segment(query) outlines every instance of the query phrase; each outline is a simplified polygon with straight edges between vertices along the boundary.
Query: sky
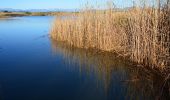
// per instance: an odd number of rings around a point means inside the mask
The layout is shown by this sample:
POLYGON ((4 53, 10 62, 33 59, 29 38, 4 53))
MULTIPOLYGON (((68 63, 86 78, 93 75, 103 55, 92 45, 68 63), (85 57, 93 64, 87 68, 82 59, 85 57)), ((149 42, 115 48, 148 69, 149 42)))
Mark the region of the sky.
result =
MULTIPOLYGON (((105 2, 106 2, 106 0, 0 0, 0 9, 2 8, 6 8, 21 9, 76 9, 83 8, 81 7, 87 3, 87 1, 91 4, 96 4, 96 1, 97 1, 98 4, 101 5, 105 2)), ((116 5, 119 6, 121 6, 122 3, 126 3, 126 5, 130 5, 130 3, 128 0, 114 0, 116 5), (127 3, 126 1, 127 1, 128 1, 127 3)))

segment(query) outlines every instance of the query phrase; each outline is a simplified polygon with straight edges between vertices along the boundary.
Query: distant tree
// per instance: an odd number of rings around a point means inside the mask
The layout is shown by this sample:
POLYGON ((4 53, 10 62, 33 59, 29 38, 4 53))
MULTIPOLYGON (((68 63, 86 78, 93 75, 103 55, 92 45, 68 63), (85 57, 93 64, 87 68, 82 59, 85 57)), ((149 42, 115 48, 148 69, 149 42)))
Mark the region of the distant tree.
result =
POLYGON ((10 11, 5 10, 2 12, 7 13, 10 11))
POLYGON ((24 12, 29 15, 32 13, 30 12, 24 12))

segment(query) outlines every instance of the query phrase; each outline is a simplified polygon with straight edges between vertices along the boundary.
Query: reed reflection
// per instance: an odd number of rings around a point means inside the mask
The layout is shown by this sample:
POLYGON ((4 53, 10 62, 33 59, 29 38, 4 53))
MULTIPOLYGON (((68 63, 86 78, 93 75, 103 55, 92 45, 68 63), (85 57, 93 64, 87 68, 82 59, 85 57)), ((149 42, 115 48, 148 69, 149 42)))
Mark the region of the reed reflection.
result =
POLYGON ((152 100, 159 99, 164 100, 169 99, 169 93, 167 89, 167 88, 162 89, 163 79, 161 76, 155 74, 150 72, 147 70, 140 67, 138 67, 124 59, 112 53, 104 52, 97 50, 88 50, 77 48, 76 48, 69 46, 63 42, 58 42, 54 40, 52 40, 51 39, 52 43, 53 52, 61 54, 65 63, 65 66, 70 70, 79 70, 80 75, 85 73, 86 77, 92 77, 93 75, 93 78, 96 82, 96 87, 102 89, 107 96, 109 100, 112 99, 120 99, 122 98, 128 100, 138 100, 136 99, 143 100, 152 100))

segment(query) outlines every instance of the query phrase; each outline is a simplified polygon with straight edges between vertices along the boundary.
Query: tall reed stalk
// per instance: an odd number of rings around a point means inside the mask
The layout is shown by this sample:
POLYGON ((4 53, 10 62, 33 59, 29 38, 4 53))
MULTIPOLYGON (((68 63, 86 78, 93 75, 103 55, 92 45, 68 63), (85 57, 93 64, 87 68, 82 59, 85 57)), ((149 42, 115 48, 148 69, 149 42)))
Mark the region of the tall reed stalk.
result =
POLYGON ((54 22, 53 27, 51 31, 51 36, 54 40, 61 41, 65 42, 72 46, 76 46, 76 47, 89 49, 90 48, 94 48, 99 49, 104 51, 115 52, 120 55, 125 57, 129 57, 133 61, 140 64, 153 68, 157 68, 163 70, 169 68, 170 64, 170 5, 169 0, 151 0, 148 2, 156 2, 152 5, 147 5, 147 2, 141 2, 142 0, 135 0, 140 2, 135 2, 133 8, 120 11, 116 11, 112 5, 108 4, 108 9, 104 10, 96 10, 87 7, 81 11, 79 15, 77 15, 67 18, 57 18, 54 22))

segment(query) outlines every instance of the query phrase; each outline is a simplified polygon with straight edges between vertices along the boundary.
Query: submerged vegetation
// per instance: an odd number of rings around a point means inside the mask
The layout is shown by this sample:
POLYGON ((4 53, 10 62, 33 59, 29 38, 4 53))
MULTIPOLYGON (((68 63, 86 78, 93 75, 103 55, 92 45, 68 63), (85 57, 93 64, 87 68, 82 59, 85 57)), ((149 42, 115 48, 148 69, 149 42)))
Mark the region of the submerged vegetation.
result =
POLYGON ((57 17, 54 23, 53 27, 51 31, 51 36, 54 40, 61 41, 65 42, 71 46, 88 49, 93 48, 98 49, 102 51, 114 52, 123 57, 128 57, 132 61, 147 68, 156 70, 165 75, 169 77, 170 59, 170 0, 147 0, 149 1, 136 0, 133 7, 125 10, 118 11, 114 9, 114 5, 112 3, 108 3, 108 9, 102 10, 97 10, 92 7, 87 7, 80 12, 80 14, 73 16, 69 18, 61 18, 57 17))

